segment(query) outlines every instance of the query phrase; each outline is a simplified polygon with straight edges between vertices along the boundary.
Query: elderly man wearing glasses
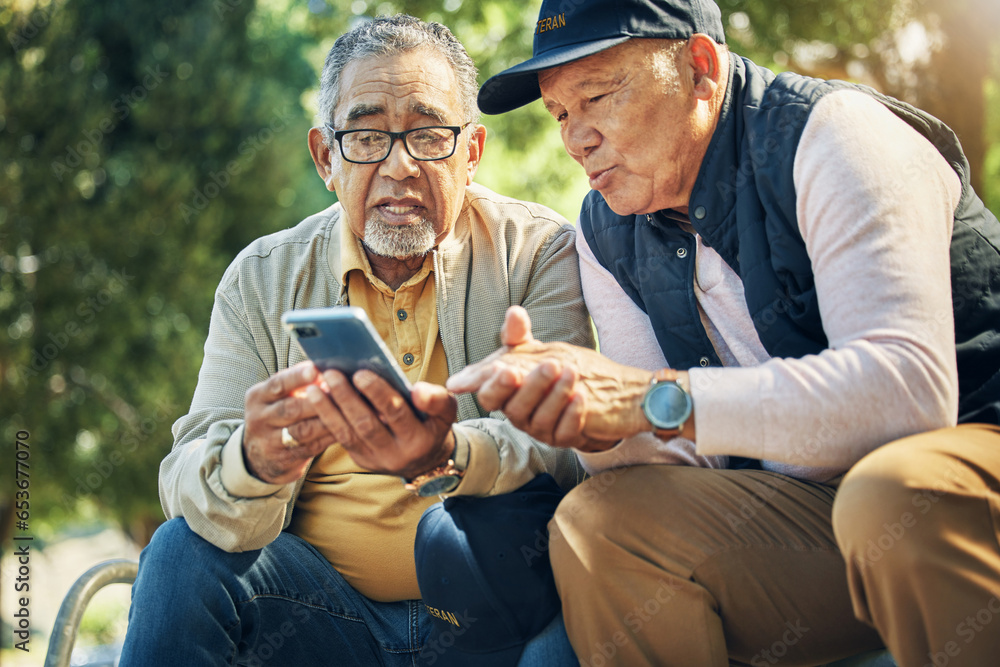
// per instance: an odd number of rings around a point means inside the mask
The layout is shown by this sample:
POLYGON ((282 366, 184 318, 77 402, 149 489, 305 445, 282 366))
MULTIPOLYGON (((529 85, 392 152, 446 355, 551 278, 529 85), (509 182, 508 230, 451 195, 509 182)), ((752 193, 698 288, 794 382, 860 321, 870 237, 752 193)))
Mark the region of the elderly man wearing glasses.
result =
MULTIPOLYGON (((581 293, 573 227, 544 206, 502 197, 472 182, 484 149, 486 129, 478 123, 476 68, 461 45, 445 27, 398 15, 367 22, 339 38, 326 59, 319 100, 321 126, 309 130, 309 145, 318 173, 339 202, 291 228, 257 240, 236 258, 218 287, 203 364, 189 413, 174 424, 175 443, 160 470, 160 496, 167 519, 144 552, 134 593, 122 665, 295 664, 411 665, 438 661, 424 650, 432 635, 428 609, 420 603, 413 552, 418 519, 437 498, 420 492, 423 482, 461 496, 503 495, 547 471, 566 489, 581 477, 575 455, 546 447, 481 409, 471 397, 456 399, 442 387, 450 374, 489 355, 499 344, 505 309, 520 304, 530 313, 538 338, 589 346, 593 343, 581 293), (287 310, 338 305, 362 307, 413 385, 413 403, 428 416, 422 421, 383 380, 371 372, 320 374, 280 324, 287 310)), ((558 618, 526 646, 519 664, 575 662, 558 618)))

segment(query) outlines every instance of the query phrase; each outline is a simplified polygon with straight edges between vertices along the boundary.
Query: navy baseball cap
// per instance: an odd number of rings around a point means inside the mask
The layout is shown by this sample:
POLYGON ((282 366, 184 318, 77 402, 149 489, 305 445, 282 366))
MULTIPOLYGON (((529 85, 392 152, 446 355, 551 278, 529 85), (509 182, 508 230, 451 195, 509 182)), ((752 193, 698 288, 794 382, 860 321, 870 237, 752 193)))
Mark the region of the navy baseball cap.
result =
POLYGON ((484 83, 478 94, 478 103, 482 112, 489 114, 503 113, 524 105, 540 97, 537 75, 539 71, 568 63, 594 54, 634 38, 686 39, 697 33, 706 34, 719 44, 726 42, 719 8, 713 0, 543 0, 535 30, 532 58, 494 76, 484 83))
POLYGON ((546 628, 561 610, 549 560, 547 525, 564 493, 549 474, 542 474, 512 493, 486 497, 451 497, 426 509, 419 523, 414 546, 419 589, 436 630, 420 655, 441 667, 515 667, 527 642, 546 628))

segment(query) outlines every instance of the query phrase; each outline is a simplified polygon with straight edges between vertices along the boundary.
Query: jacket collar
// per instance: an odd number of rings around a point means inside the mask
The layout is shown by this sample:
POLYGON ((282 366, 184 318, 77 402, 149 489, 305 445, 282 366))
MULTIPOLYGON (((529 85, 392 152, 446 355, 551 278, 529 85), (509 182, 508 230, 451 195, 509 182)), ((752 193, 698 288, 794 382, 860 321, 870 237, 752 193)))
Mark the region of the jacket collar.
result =
POLYGON ((764 90, 773 78, 773 74, 758 68, 738 55, 731 53, 729 77, 726 91, 716 127, 700 168, 690 200, 688 214, 691 223, 707 245, 716 249, 733 270, 739 273, 739 264, 735 250, 726 247, 724 235, 735 212, 738 191, 752 184, 752 176, 745 173, 753 165, 743 164, 752 158, 743 154, 745 122, 741 109, 746 96, 762 97, 764 90))

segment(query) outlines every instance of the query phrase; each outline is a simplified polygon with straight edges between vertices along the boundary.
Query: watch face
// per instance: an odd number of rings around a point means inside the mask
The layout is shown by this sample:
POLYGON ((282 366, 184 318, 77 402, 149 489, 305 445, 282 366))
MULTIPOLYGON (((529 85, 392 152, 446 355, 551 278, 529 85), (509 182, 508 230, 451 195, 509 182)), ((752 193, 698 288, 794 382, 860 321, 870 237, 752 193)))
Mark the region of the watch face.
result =
POLYGON ((692 407, 690 396, 673 381, 657 382, 647 393, 643 403, 643 410, 647 418, 653 426, 659 429, 671 430, 680 428, 690 415, 692 407))
POLYGON ((461 477, 454 475, 441 475, 428 480, 419 487, 418 495, 424 497, 429 497, 442 494, 447 493, 455 489, 461 481, 461 477))

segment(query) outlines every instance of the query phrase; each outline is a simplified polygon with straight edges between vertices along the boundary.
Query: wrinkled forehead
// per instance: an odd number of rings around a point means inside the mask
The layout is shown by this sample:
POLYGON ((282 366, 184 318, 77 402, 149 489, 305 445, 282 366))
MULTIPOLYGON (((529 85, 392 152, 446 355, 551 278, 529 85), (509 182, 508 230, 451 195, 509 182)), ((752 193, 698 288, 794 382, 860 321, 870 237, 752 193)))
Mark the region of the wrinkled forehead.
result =
POLYGON ((554 94, 557 89, 566 88, 583 92, 594 86, 621 79, 630 68, 642 65, 641 51, 637 42, 642 41, 633 39, 592 55, 553 68, 542 70, 537 74, 543 99, 554 94))
POLYGON ((419 49, 392 55, 372 56, 352 61, 344 69, 341 76, 338 103, 334 113, 335 126, 344 126, 364 118, 383 116, 388 120, 403 120, 421 117, 439 124, 459 124, 462 114, 457 79, 453 70, 444 56, 430 49, 419 49))

